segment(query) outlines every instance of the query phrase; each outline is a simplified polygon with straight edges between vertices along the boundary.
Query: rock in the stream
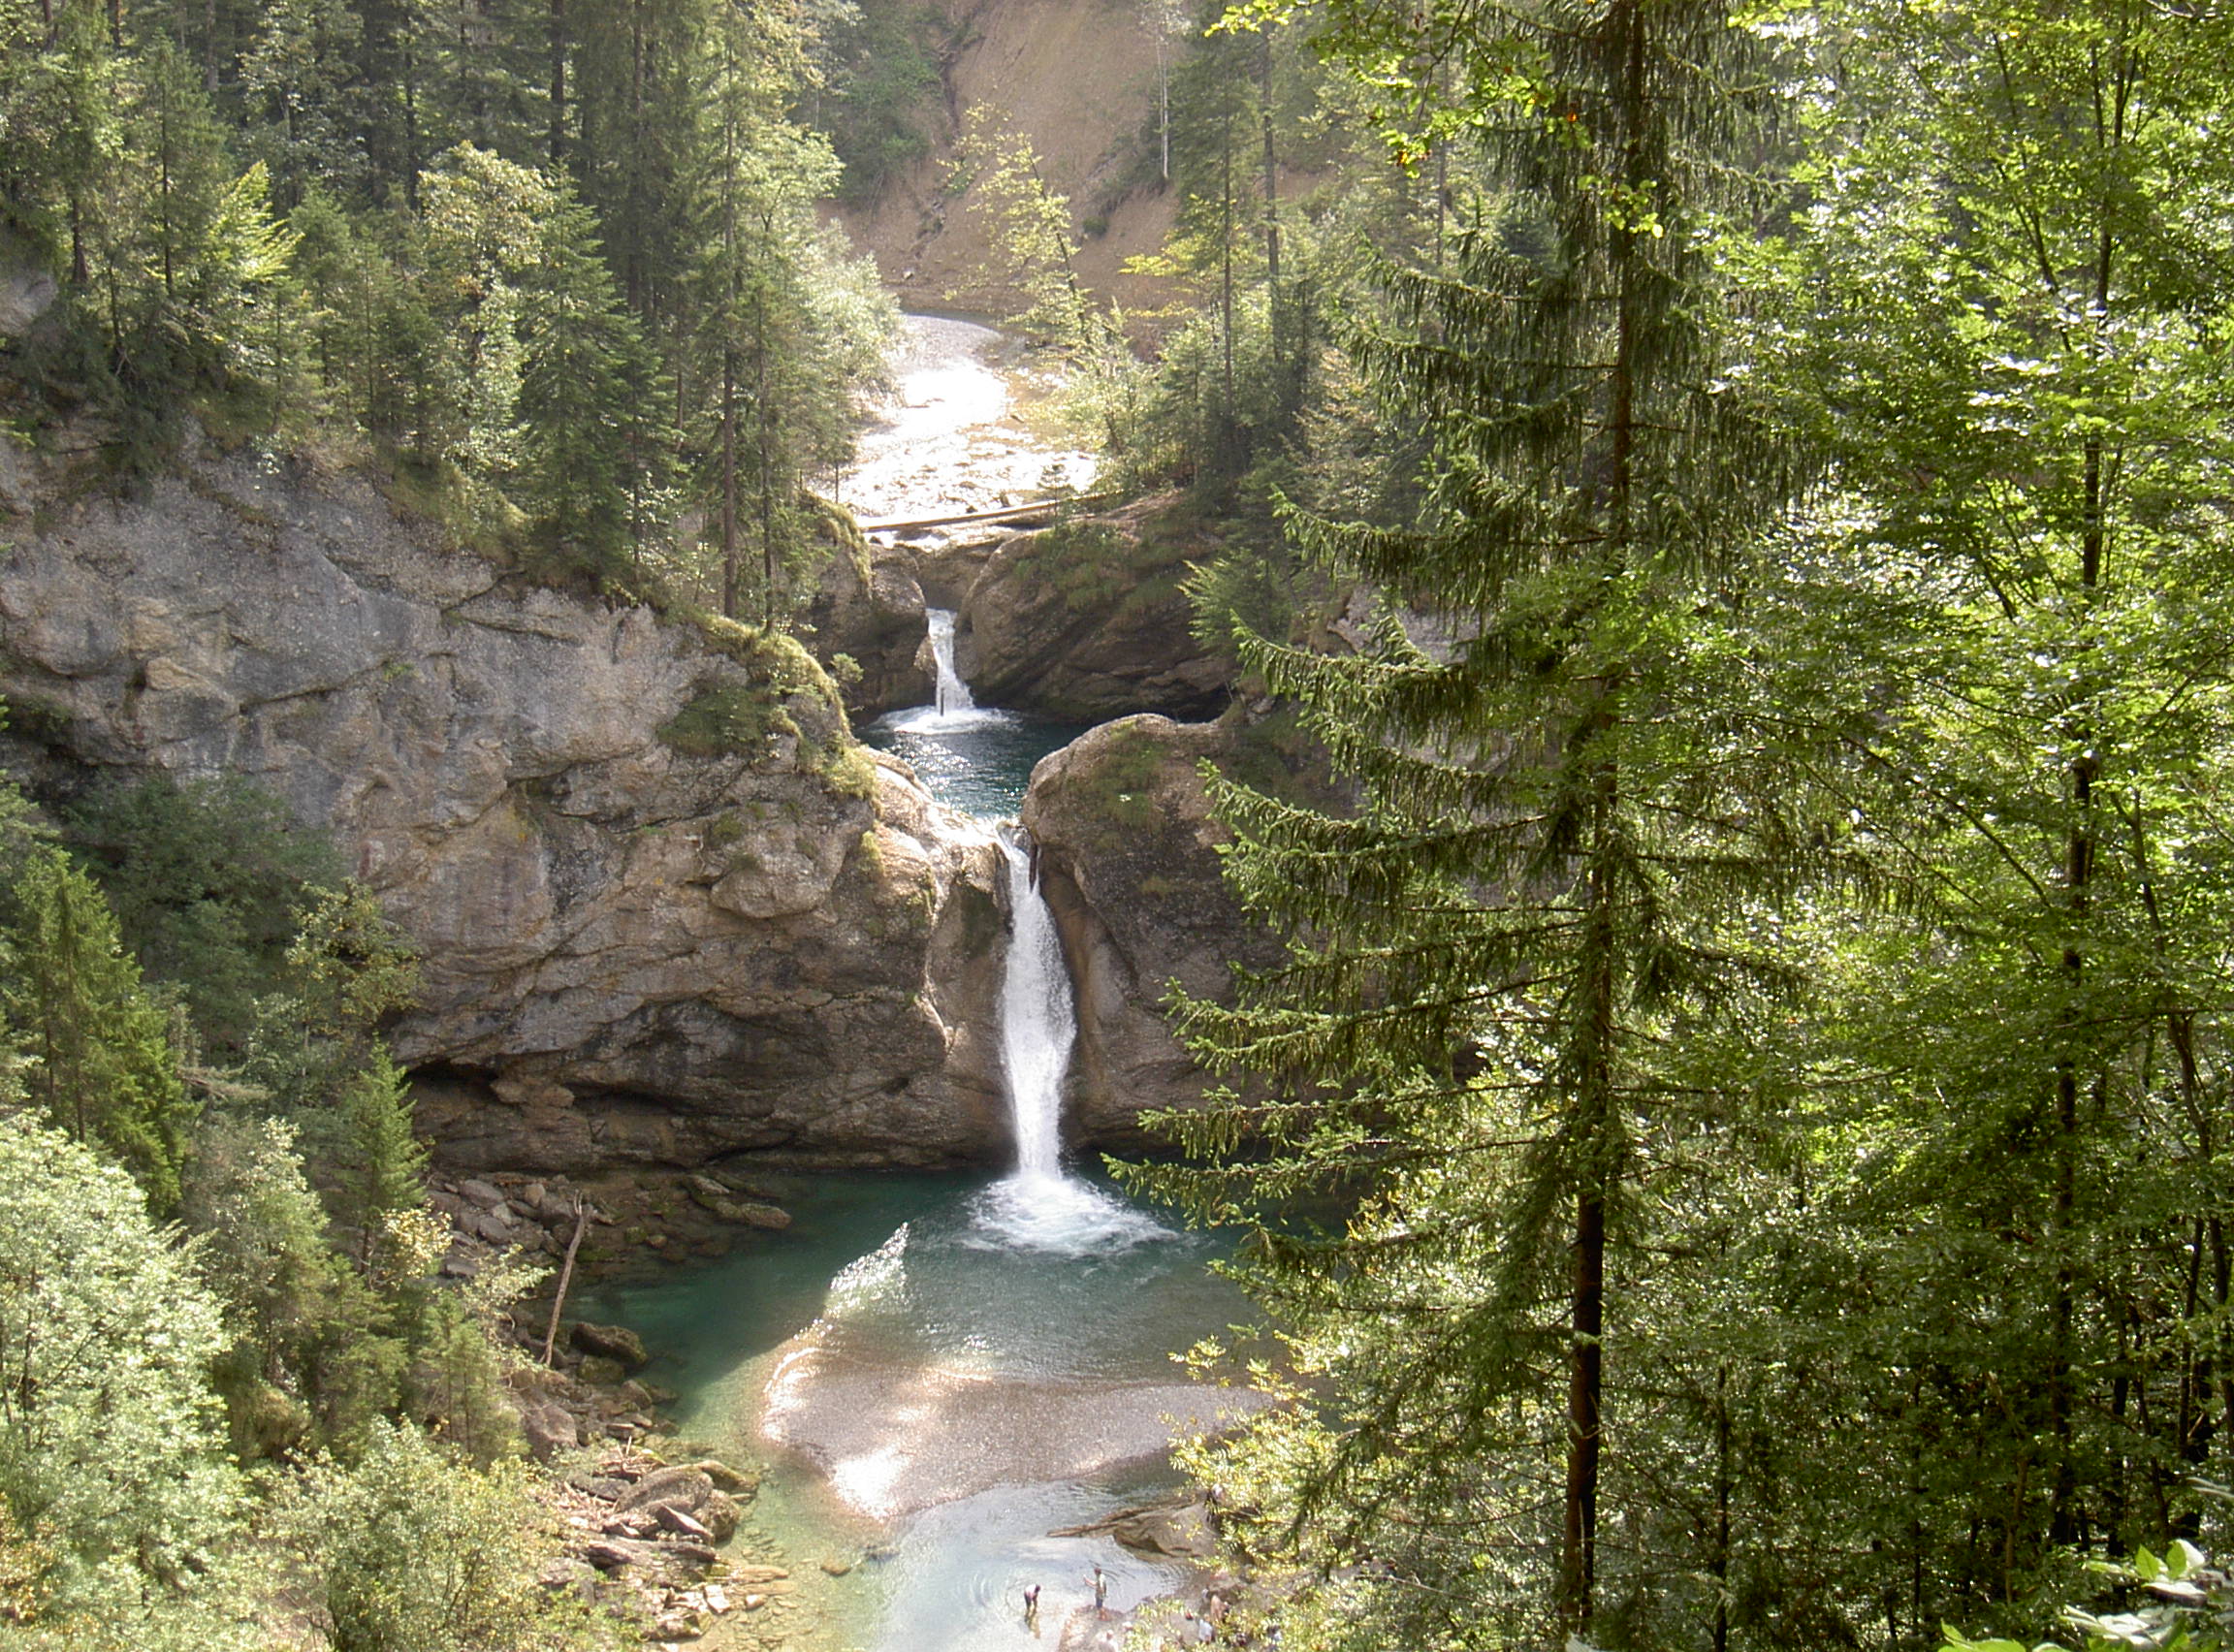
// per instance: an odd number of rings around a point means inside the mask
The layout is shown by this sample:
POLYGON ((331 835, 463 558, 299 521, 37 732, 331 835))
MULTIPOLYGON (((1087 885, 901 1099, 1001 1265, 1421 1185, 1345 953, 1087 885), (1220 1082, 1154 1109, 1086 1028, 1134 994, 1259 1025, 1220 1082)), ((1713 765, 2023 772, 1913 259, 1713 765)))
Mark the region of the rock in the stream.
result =
POLYGON ((1072 1083, 1077 1132, 1086 1144, 1126 1152, 1144 1144, 1136 1121, 1139 1110, 1198 1105, 1206 1077, 1175 1037, 1162 1004, 1167 983, 1176 980, 1192 994, 1216 999, 1230 991, 1230 964, 1267 968, 1284 956, 1276 939, 1246 919, 1222 876, 1216 848, 1227 834, 1211 816, 1198 766, 1205 759, 1229 761, 1248 735, 1222 724, 1182 724, 1145 715, 1104 724, 1038 763, 1021 814, 1037 846, 1041 887, 1057 923, 1075 984, 1079 1026, 1072 1083))
POLYGON ((716 1542, 726 1542, 734 1535, 742 1519, 742 1511, 737 1501, 726 1492, 717 1488, 694 1513, 711 1533, 716 1542))
POLYGON ((523 1435, 532 1455, 539 1461, 546 1461, 560 1451, 574 1448, 582 1443, 579 1423, 570 1412, 555 1402, 546 1402, 522 1409, 521 1416, 523 1435))
POLYGON ((587 1353, 602 1356, 631 1371, 646 1364, 650 1356, 640 1337, 625 1326, 578 1321, 573 1324, 570 1335, 573 1345, 587 1353))
POLYGON ((1230 675, 1226 662, 1194 638, 1191 603, 1181 587, 1189 566, 1216 550, 1186 524, 1167 497, 1014 537, 999 547, 969 590, 957 621, 957 664, 980 704, 1013 707, 1081 722, 1150 711, 1180 717, 1211 717, 1226 705, 1230 675))
POLYGON ((600 1388, 616 1388, 626 1380, 625 1368, 619 1362, 603 1355, 590 1355, 584 1357, 576 1371, 582 1382, 600 1388))
POLYGON ((1120 1544, 1142 1552, 1169 1557, 1203 1560, 1215 1557, 1219 1541, 1205 1504, 1196 1502, 1174 1508, 1141 1510, 1131 1514, 1112 1525, 1111 1534, 1120 1544))
POLYGON ((830 549, 803 620, 817 657, 838 676, 848 712, 858 717, 871 717, 887 711, 929 703, 934 684, 916 660, 925 630, 925 594, 916 577, 913 553, 902 548, 875 545, 862 539, 848 523, 828 535, 830 549), (852 661, 858 674, 848 681, 836 668, 840 654, 852 661))
POLYGON ((758 1482, 757 1477, 742 1473, 726 1464, 714 1459, 702 1459, 690 1466, 705 1474, 716 1488, 725 1493, 750 1495, 757 1490, 758 1482))
POLYGON ((664 1468, 647 1475, 615 1503, 618 1510, 624 1512, 666 1506, 693 1514, 707 1504, 715 1489, 711 1477, 696 1467, 664 1468))

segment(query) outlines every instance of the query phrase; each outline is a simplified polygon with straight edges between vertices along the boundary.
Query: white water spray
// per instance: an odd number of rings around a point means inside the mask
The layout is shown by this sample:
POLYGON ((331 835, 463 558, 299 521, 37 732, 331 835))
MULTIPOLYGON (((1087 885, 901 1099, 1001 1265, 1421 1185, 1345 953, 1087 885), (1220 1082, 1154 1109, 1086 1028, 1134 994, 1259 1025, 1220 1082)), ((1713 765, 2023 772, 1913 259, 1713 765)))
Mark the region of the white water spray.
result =
POLYGON ((1017 1151, 1017 1168, 983 1193, 977 1207, 978 1224, 1003 1246, 1083 1257, 1174 1235, 1141 1212, 1064 1171, 1061 1160, 1061 1119, 1064 1086, 1077 1031, 1073 997, 1059 934, 1034 870, 1029 841, 1019 829, 1003 828, 998 836, 1008 864, 1011 930, 1000 1004, 1002 1044, 1017 1151))
POLYGON ((1060 1180, 1060 1117, 1064 1084, 1075 1036, 1074 1007, 1066 964, 1051 913, 1034 876, 1030 850, 1020 836, 1003 832, 1000 842, 1007 859, 1012 929, 1001 999, 1002 1042, 1018 1153, 1018 1178, 1060 1180))
POLYGON ((928 607, 926 611, 927 629, 936 667, 936 712, 941 718, 975 709, 975 703, 967 684, 956 671, 954 656, 955 612, 928 607))

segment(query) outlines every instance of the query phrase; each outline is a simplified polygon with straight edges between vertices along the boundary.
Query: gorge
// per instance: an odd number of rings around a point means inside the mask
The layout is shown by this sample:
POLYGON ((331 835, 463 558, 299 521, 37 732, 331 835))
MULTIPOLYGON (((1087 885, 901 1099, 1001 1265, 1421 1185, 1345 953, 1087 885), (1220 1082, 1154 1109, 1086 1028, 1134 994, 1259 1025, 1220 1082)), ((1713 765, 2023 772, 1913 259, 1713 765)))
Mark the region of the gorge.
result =
MULTIPOLYGON (((974 1647, 1008 1643, 1020 1589, 1042 1582, 1051 1624, 1084 1602, 1088 1569, 1102 1567, 1118 1608, 1175 1585, 1186 1570, 1096 1537, 1051 1539, 1160 1489, 1172 1429, 1214 1424, 1234 1406, 1175 1380, 1167 1356, 1242 1310, 1202 1269, 1215 1245, 1171 1229, 1062 1160, 1139 1141, 1133 1115, 1199 1084, 1157 1010, 1167 954, 1124 949, 1166 907, 1181 930, 1238 925, 1211 863, 1194 763, 1202 741, 1154 715, 1121 722, 1114 792, 1086 752, 1045 770, 1077 778, 1071 801, 1027 801, 1026 778, 1085 726, 976 704, 960 669, 1049 531, 1003 532, 996 543, 868 547, 915 640, 886 697, 915 699, 868 722, 855 747, 836 689, 811 658, 718 622, 584 602, 441 551, 357 480, 208 455, 145 499, 62 499, 58 473, 9 460, 11 495, 39 525, 19 542, 0 604, 0 678, 15 766, 60 797, 104 773, 248 777, 335 839, 424 959, 424 992, 392 1032, 446 1174, 775 1178, 793 1225, 718 1260, 594 1288, 584 1310, 644 1331, 686 1428, 730 1454, 778 1451, 754 1519, 802 1550, 868 1559, 806 1589, 828 1644, 974 1647), (1111 897, 1134 910, 1104 920, 1084 897, 1110 846, 1098 800, 1176 789, 1180 833, 1146 855, 1135 832, 1111 897), (1041 818, 1043 843, 1000 820, 1041 818)), ((986 329, 914 320, 894 445, 869 444, 856 495, 901 500, 910 467, 973 503, 1047 469, 1046 456, 1011 431, 986 329)), ((831 616, 814 647, 827 660, 859 643, 831 616)), ((863 560, 840 545, 830 562, 841 586, 863 560)), ((1102 621, 1066 608, 1065 638, 1102 621)))

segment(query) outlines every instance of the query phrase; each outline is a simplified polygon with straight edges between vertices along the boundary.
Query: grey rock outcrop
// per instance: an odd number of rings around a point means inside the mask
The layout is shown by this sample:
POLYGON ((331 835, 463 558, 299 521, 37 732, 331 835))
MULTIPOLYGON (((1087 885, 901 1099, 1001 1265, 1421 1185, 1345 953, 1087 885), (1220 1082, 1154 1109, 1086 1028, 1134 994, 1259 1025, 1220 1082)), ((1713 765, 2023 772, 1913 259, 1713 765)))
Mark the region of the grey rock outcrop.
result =
POLYGON ((1181 587, 1189 563, 1215 549, 1172 524, 1167 501, 1146 501, 1125 511, 1013 536, 998 547, 966 592, 957 627, 957 663, 980 704, 1011 707, 1082 723, 1147 711, 1186 719, 1212 716, 1226 705, 1230 673, 1225 661, 1204 649, 1191 634, 1192 607, 1181 587))
POLYGON ((422 1001, 391 1033, 399 1058, 427 1076, 423 1117, 454 1165, 565 1171, 625 1161, 688 1165, 748 1151, 808 1163, 933 1164, 997 1158, 1005 1139, 997 1058, 985 1038, 999 979, 996 851, 973 827, 933 805, 901 768, 858 750, 812 662, 744 637, 521 585, 398 519, 363 480, 211 459, 132 499, 77 496, 58 476, 17 477, 40 516, 0 516, 0 688, 49 766, 244 778, 281 796, 299 819, 326 828, 424 956, 422 1001))
POLYGON ((1172 1033, 1162 1008, 1166 982, 1176 981, 1195 996, 1221 998, 1230 986, 1229 961, 1263 968, 1282 956, 1276 940, 1247 920, 1222 879, 1215 848, 1226 834, 1211 816, 1197 763, 1230 756, 1235 736, 1221 724, 1181 724, 1148 714, 1104 724, 1038 763, 1021 814, 1037 846, 1042 887, 1061 932, 1076 988, 1079 1032, 1073 1068, 1070 1115, 1086 1143, 1123 1151, 1141 1145, 1135 1116, 1142 1108, 1190 1106, 1199 1102, 1205 1076, 1172 1033))
POLYGON ((26 334, 50 308, 59 291, 54 277, 29 244, 6 227, 0 224, 0 338, 26 334))
POLYGON ((936 680, 918 655, 925 642, 925 592, 917 578, 914 554, 910 550, 861 541, 857 534, 845 534, 826 559, 805 617, 815 657, 839 677, 847 711, 858 716, 872 716, 887 711, 931 703, 936 680), (841 672, 836 662, 841 654, 851 660, 858 675, 841 672))

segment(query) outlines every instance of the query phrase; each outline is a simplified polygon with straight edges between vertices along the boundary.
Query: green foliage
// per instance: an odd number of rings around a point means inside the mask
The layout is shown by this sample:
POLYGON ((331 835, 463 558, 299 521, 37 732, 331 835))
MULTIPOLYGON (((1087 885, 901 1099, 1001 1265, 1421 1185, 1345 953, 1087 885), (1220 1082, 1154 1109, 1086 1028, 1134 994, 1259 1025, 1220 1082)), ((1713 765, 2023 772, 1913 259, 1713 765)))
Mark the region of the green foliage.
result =
POLYGON ((429 1155, 411 1128, 413 1106, 405 1074, 383 1052, 375 1051, 367 1064, 348 1079, 337 1097, 336 1162, 339 1178, 335 1213, 342 1227, 355 1233, 355 1254, 368 1280, 392 1295, 416 1288, 438 1260, 448 1236, 426 1220, 424 1174, 429 1155))
POLYGON ((7 890, 7 923, 0 933, 0 1000, 33 1060, 26 1089, 49 1123, 113 1155, 142 1180, 151 1207, 161 1214, 176 1209, 186 1138, 195 1111, 182 1085, 168 1014, 145 991, 138 966, 122 952, 113 912, 92 879, 60 850, 37 850, 7 890))
POLYGON ((999 262, 986 276, 1022 299, 1022 306, 1007 318, 1008 324, 1043 340, 1073 346, 1086 345, 1101 330, 1101 323, 1076 273, 1069 201, 1046 183, 1038 157, 1028 140, 1004 124, 988 105, 973 109, 955 146, 955 158, 944 193, 984 221, 984 241, 999 262))
POLYGON ((562 187, 543 227, 541 250, 526 299, 523 325, 527 347, 519 403, 525 493, 533 506, 541 545, 558 568, 597 579, 614 577, 624 568, 631 545, 632 487, 642 466, 621 434, 657 405, 659 382, 643 340, 599 255, 593 214, 562 187))
POLYGON ((336 1652, 481 1652, 495 1646, 518 1652, 558 1652, 594 1639, 578 1607, 553 1603, 535 1583, 534 1559, 538 1513, 514 1467, 475 1468, 461 1462, 408 1424, 375 1427, 353 1462, 323 1459, 309 1470, 282 1512, 277 1529, 300 1570, 299 1587, 313 1620, 336 1652))
POLYGON ((934 118, 941 80, 937 53, 943 43, 944 21, 937 10, 909 0, 866 0, 823 35, 820 54, 827 60, 825 91, 816 99, 817 125, 826 132, 844 171, 838 194, 849 202, 868 203, 930 151, 929 126, 934 118))
POLYGON ((336 882, 339 869, 331 843, 320 834, 296 828, 279 800, 243 783, 151 778, 97 789, 72 807, 64 817, 71 845, 84 855, 114 908, 121 933, 147 978, 173 987, 185 999, 203 1039, 219 1051, 237 1050, 249 1033, 258 996, 277 989, 303 906, 314 886, 336 882))
MULTIPOLYGON (((790 8, 652 0, 623 11, 490 0, 466 19, 401 0, 216 0, 112 19, 94 0, 12 0, 0 13, 0 187, 11 228, 62 287, 54 316, 10 356, 48 422, 94 404, 117 457, 139 471, 171 461, 189 412, 215 438, 388 464, 393 500, 437 521, 457 542, 558 583, 673 590, 784 622, 812 536, 807 489, 850 453, 852 390, 878 374, 894 315, 869 267, 816 221, 811 204, 835 181, 837 160, 792 114, 835 53, 875 76, 857 46, 826 47, 790 8), (720 524, 713 561, 680 530, 695 512, 720 524)), ((840 32, 895 23, 837 7, 822 18, 840 32)))
POLYGON ((36 1535, 46 1569, 30 1580, 56 1614, 155 1591, 185 1592, 235 1530, 242 1488, 225 1459, 222 1414, 207 1378, 221 1336, 220 1306, 195 1275, 191 1256, 149 1220, 142 1191, 123 1170, 102 1163, 87 1148, 24 1117, 17 1098, 0 1096, 0 1493, 16 1532, 36 1535))
MULTIPOLYGON (((2177 1538, 2161 1558, 2145 1546, 2136 1548, 2129 1562, 2099 1563, 2092 1569, 2127 1604, 2117 1610, 2098 1600, 2090 1606, 2068 1605, 2062 1613, 2067 1628, 2076 1632, 2077 1652, 2219 1652, 2234 1635, 2234 1583, 2194 1543, 2177 1538)), ((2064 1642, 2042 1641, 2030 1647, 2020 1641, 2000 1638, 1973 1639, 1950 1626, 1943 1626, 1939 1652, 2068 1652, 2064 1642)))
POLYGON ((1359 807, 1324 813, 1227 780, 1212 795, 1234 839, 1226 865, 1243 904, 1290 936, 1291 963, 1244 986, 1238 1005, 1187 1001, 1181 1027, 1214 1067, 1250 1074, 1250 1091, 1159 1122, 1198 1162, 1138 1179, 1211 1217, 1250 1223, 1240 1274, 1281 1316, 1288 1358, 1331 1396, 1317 1414, 1268 1421, 1218 1464, 1250 1488, 1249 1546, 1311 1572, 1370 1552, 1376 1572, 1344 1588, 1324 1644, 1496 1645, 1592 1631, 1644 1641, 1714 1612, 1731 1562, 1674 1512, 1712 1493, 1711 1414, 1664 1398, 1697 1382, 1681 1289, 1653 1259, 1704 1223, 1749 1104, 1744 1087, 1691 1055, 1736 1048, 1794 982, 1772 945, 1774 904, 1803 864, 1763 710, 1718 662, 1736 646, 1725 621, 1788 472, 1755 407, 1728 390, 1708 231, 1745 194, 1727 86, 1754 52, 1717 6, 1704 3, 1509 16, 1466 42, 1466 73, 1526 55, 1574 122, 1541 123, 1521 101, 1483 139, 1480 175, 1528 204, 1536 247, 1485 225, 1438 266, 1387 268, 1392 302, 1345 340, 1391 423, 1423 424, 1433 456, 1430 508, 1406 530, 1297 517, 1295 544, 1331 577, 1362 574, 1384 595, 1360 652, 1329 657, 1279 634, 1232 633, 1244 665, 1302 709, 1359 807), (1294 1210, 1324 1199, 1348 1211, 1340 1226, 1297 1230, 1294 1210), (1616 1437, 1607 1419, 1660 1404, 1656 1427, 1616 1437), (1612 189, 1655 204, 1653 222, 1605 208, 1612 189))
POLYGON ((1130 727, 1115 730, 1100 747, 1099 759, 1084 778, 1098 842, 1105 849, 1118 847, 1128 834, 1148 827, 1158 816, 1152 791, 1165 762, 1165 751, 1154 736, 1130 727))
POLYGON ((232 1341, 216 1363, 216 1382, 225 1399, 235 1454, 244 1461, 279 1457, 318 1445, 349 1445, 399 1403, 405 1351, 371 1290, 328 1243, 326 1212, 307 1183, 291 1128, 281 1123, 210 1116, 198 1136, 186 1192, 184 1219, 201 1240, 196 1259, 203 1276, 226 1305, 232 1341))
POLYGON ((379 1019, 413 1002, 418 989, 418 957, 365 886, 351 879, 333 889, 315 890, 286 955, 288 987, 302 1007, 302 1023, 309 1032, 361 1048, 379 1019))
POLYGON ((722 684, 699 693, 658 730, 658 738, 670 747, 690 756, 741 755, 756 759, 766 754, 770 740, 784 736, 796 737, 799 730, 779 702, 750 685, 722 684))

